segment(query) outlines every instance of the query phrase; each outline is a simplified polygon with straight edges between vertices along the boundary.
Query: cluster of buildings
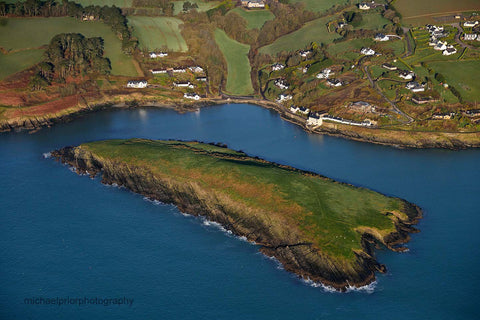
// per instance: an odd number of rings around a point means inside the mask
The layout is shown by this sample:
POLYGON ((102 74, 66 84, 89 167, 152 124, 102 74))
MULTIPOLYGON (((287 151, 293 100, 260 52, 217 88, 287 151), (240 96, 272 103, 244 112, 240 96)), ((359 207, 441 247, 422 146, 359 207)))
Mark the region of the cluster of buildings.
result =
POLYGON ((273 64, 271 68, 272 68, 272 71, 277 71, 281 70, 285 68, 285 65, 278 63, 274 63, 276 64, 273 64))
POLYGON ((448 35, 445 31, 443 26, 427 25, 426 24, 426 29, 430 32, 429 46, 433 46, 433 49, 438 51, 442 51, 442 54, 447 56, 450 55, 457 53, 457 52, 456 48, 452 45, 448 45, 447 41, 442 41, 438 39, 448 36, 446 35, 448 35))
POLYGON ((289 88, 289 86, 285 79, 277 79, 276 81, 275 79, 274 85, 283 90, 285 90, 289 88))
POLYGON ((197 101, 200 100, 201 97, 198 94, 194 93, 184 93, 184 98, 188 99, 197 100, 197 101))
POLYGON ((242 0, 241 3, 242 6, 249 9, 253 9, 258 8, 262 9, 265 8, 266 4, 264 0, 242 0))
POLYGON ((327 68, 326 68, 316 75, 316 78, 321 79, 327 79, 333 74, 334 74, 331 69, 327 68))
POLYGON ((406 84, 405 88, 413 92, 421 92, 425 91, 425 84, 419 84, 419 83, 415 81, 411 81, 406 84))
POLYGON ((299 50, 299 55, 304 58, 306 58, 310 55, 312 54, 312 50, 301 50, 300 52, 299 50))
POLYGON ((363 2, 358 5, 359 9, 362 10, 367 10, 374 9, 378 7, 384 7, 385 9, 386 5, 384 4, 379 4, 374 2, 376 1, 372 1, 370 2, 363 2))
POLYGON ((326 84, 331 87, 339 87, 343 85, 343 82, 337 79, 327 79, 326 84))
MULTIPOLYGON (((465 33, 463 36, 463 40, 467 41, 471 41, 475 40, 480 41, 480 34, 474 33, 465 33)), ((467 28, 473 28, 479 25, 479 21, 466 21, 463 26, 467 28)))
POLYGON ((131 80, 127 82, 127 88, 146 88, 148 86, 148 82, 145 80, 131 80))
MULTIPOLYGON (((303 107, 298 107, 293 104, 290 108, 290 112, 307 116, 306 122, 307 126, 321 126, 324 120, 345 124, 358 126, 362 126, 369 127, 374 125, 370 120, 367 120, 360 122, 344 119, 339 117, 331 116, 325 113, 321 114, 316 112, 310 112, 310 109, 303 107)), ((372 107, 368 103, 362 102, 357 102, 358 105, 368 104, 368 106, 372 107)))

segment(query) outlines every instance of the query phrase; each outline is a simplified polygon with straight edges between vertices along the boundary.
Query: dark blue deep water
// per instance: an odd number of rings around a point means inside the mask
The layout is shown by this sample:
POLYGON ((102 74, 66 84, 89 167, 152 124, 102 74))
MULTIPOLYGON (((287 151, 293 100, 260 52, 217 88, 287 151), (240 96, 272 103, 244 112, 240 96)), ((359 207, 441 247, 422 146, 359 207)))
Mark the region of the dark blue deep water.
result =
POLYGON ((479 319, 480 285, 480 149, 456 152, 441 150, 401 150, 306 133, 299 128, 282 120, 276 113, 252 105, 228 105, 203 109, 198 113, 180 114, 170 110, 150 109, 106 111, 93 114, 31 134, 23 132, 0 134, 0 319, 350 319, 479 319), (126 190, 102 185, 99 181, 76 175, 66 167, 41 155, 59 147, 95 140, 132 137, 159 139, 184 139, 226 143, 229 147, 274 161, 317 172, 332 178, 407 199, 421 206, 426 214, 418 227, 422 233, 412 235, 408 253, 378 252, 378 260, 388 266, 388 274, 379 276, 374 292, 332 293, 306 284, 278 267, 277 263, 258 254, 256 247, 206 224, 200 219, 182 215, 175 207, 152 203, 126 190), (132 306, 105 305, 28 305, 24 298, 43 298, 69 297, 110 298, 125 297, 134 299, 132 306))

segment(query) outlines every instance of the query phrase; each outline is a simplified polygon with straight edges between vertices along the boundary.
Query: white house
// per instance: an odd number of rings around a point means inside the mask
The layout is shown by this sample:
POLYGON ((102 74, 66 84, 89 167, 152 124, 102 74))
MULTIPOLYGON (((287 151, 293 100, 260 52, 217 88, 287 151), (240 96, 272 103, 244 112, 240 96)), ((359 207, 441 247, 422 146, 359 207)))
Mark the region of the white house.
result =
POLYGON ((272 65, 272 71, 278 71, 284 69, 285 67, 284 65, 279 63, 276 63, 272 65))
POLYGON ((334 87, 338 87, 342 86, 342 82, 340 80, 336 79, 327 79, 326 85, 327 84, 329 86, 334 87))
POLYGON ((476 39, 477 39, 477 34, 464 34, 463 39, 467 41, 472 41, 476 39))
POLYGON ((198 81, 207 82, 207 77, 196 77, 197 82, 198 81))
POLYGON ((194 88, 194 85, 189 82, 175 82, 172 84, 176 87, 183 87, 194 88))
POLYGON ((413 71, 401 70, 398 75, 399 77, 404 79, 406 80, 410 80, 414 78, 415 77, 415 73, 413 71))
POLYGON ((300 56, 305 58, 309 56, 312 52, 311 50, 305 50, 307 51, 301 50, 299 53, 300 56))
POLYGON ((132 80, 127 82, 127 87, 130 88, 146 88, 148 84, 148 82, 144 80, 136 81, 132 80))
POLYGON ((319 79, 327 79, 334 73, 330 70, 332 69, 327 68, 325 69, 316 76, 319 79))
POLYGON ((379 33, 375 36, 374 40, 377 41, 388 41, 390 40, 389 36, 385 35, 381 33, 379 33))
POLYGON ((283 90, 285 90, 289 88, 289 86, 285 80, 283 79, 277 79, 276 81, 275 79, 274 85, 283 90))
POLYGON ((165 69, 152 69, 149 71, 153 74, 166 74, 167 72, 167 70, 165 69))
POLYGON ((474 27, 478 24, 480 23, 477 21, 468 21, 464 23, 464 27, 474 27))
POLYGON ((262 0, 252 0, 247 3, 247 8, 265 8, 265 2, 262 0))
POLYGON ((291 105, 290 107, 290 111, 293 113, 297 113, 299 111, 299 107, 295 106, 296 105, 291 105))
POLYGON ((434 47, 434 50, 442 51, 446 49, 447 49, 447 42, 443 42, 439 41, 438 42, 434 47))
POLYGON ((359 9, 364 10, 369 10, 371 7, 369 3, 360 3, 359 5, 359 9))
POLYGON ((194 73, 200 73, 204 72, 204 69, 202 67, 198 66, 192 66, 187 68, 194 73))
POLYGON ((348 24, 345 22, 339 22, 338 24, 338 28, 343 28, 347 26, 348 24))
POLYGON ((362 48, 360 52, 362 52, 360 53, 368 56, 375 55, 375 51, 373 49, 369 48, 362 48))
POLYGON ((307 73, 310 66, 311 65, 307 65, 303 67, 302 70, 303 73, 307 73))
POLYGON ((302 114, 307 115, 310 113, 310 109, 305 107, 299 107, 299 108, 298 112, 302 114))
POLYGON ((448 55, 452 55, 458 52, 457 51, 453 46, 452 46, 447 47, 445 50, 444 50, 442 54, 448 56, 448 55))
POLYGON ((292 99, 293 97, 290 95, 288 95, 280 94, 276 101, 279 102, 287 101, 292 99))
POLYGON ((194 93, 184 93, 184 98, 196 100, 199 100, 200 98, 200 96, 198 94, 194 93))
POLYGON ((318 126, 322 125, 323 121, 321 116, 317 113, 313 113, 308 116, 306 124, 310 126, 318 126))
POLYGON ((411 81, 413 82, 408 82, 405 87, 413 92, 420 92, 425 91, 425 87, 417 82, 411 81))
POLYGON ((185 73, 186 71, 186 69, 184 68, 175 68, 171 71, 174 73, 185 73))
POLYGON ((431 46, 435 46, 437 45, 439 41, 434 37, 430 37, 430 39, 428 45, 431 46))
POLYGON ((393 65, 386 63, 384 63, 383 65, 382 63, 382 67, 388 70, 392 71, 397 70, 397 67, 393 65))
POLYGON ((168 56, 168 53, 166 52, 160 52, 158 53, 154 52, 150 52, 149 56, 153 59, 158 58, 162 58, 168 56))

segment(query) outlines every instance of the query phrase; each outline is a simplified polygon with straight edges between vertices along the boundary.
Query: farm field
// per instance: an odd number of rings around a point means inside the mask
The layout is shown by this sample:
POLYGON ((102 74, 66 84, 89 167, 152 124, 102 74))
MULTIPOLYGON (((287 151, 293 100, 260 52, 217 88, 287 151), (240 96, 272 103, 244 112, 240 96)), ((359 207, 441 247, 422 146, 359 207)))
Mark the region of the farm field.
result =
POLYGON ((362 13, 362 20, 359 26, 354 29, 358 29, 378 30, 382 29, 384 25, 389 24, 391 24, 391 21, 385 18, 379 13, 375 12, 370 12, 372 13, 362 13))
POLYGON ((110 59, 112 68, 112 74, 130 76, 137 76, 137 72, 131 58, 121 52, 121 42, 111 30, 108 26, 99 21, 82 22, 73 18, 65 17, 60 18, 9 18, 7 25, 0 27, 0 46, 7 51, 14 50, 20 50, 38 48, 48 44, 53 37, 58 34, 71 32, 80 33, 87 37, 100 37, 104 38, 105 56, 110 59))
POLYGON ((139 40, 139 44, 140 48, 151 49, 149 50, 167 48, 168 50, 184 52, 188 50, 187 44, 180 33, 179 26, 183 22, 177 18, 167 17, 155 17, 133 16, 129 16, 128 19, 130 25, 134 28, 133 33, 139 40))
POLYGON ((228 71, 226 89, 230 93, 240 95, 248 95, 253 93, 253 88, 251 83, 250 70, 250 66, 247 55, 249 50, 249 46, 238 42, 228 37, 224 31, 216 28, 215 33, 215 39, 227 62, 227 67, 228 71))
POLYGON ((296 31, 281 37, 271 44, 261 48, 259 52, 274 55, 282 51, 292 51, 304 48, 313 42, 315 42, 320 45, 322 43, 327 44, 331 43, 335 39, 340 37, 340 35, 334 32, 328 33, 326 25, 332 17, 324 17, 309 22, 300 29, 296 31))
POLYGON ((11 53, 5 55, 0 53, 0 80, 10 75, 21 71, 41 61, 43 54, 43 50, 37 49, 32 49, 30 50, 25 50, 17 52, 11 53))
POLYGON ((250 30, 255 28, 259 29, 264 25, 266 21, 271 20, 275 17, 274 16, 269 10, 247 10, 240 8, 236 8, 232 10, 229 12, 234 12, 238 14, 244 18, 247 22, 247 26, 250 30))
POLYGON ((362 47, 367 47, 373 44, 375 42, 369 38, 367 39, 355 39, 332 44, 327 48, 327 52, 331 55, 338 58, 348 60, 354 60, 360 56, 360 51, 362 47))
POLYGON ((292 3, 296 3, 300 2, 305 3, 306 7, 306 9, 315 12, 322 12, 327 10, 335 5, 341 5, 345 4, 349 2, 348 0, 295 0, 291 0, 292 3))
POLYGON ((465 101, 476 102, 480 102, 480 73, 477 71, 480 70, 480 60, 472 60, 468 61, 459 61, 441 62, 427 63, 434 71, 443 75, 449 85, 453 86, 458 90, 465 101))
MULTIPOLYGON (((195 10, 199 11, 206 11, 220 4, 220 1, 210 1, 206 2, 201 0, 191 0, 188 2, 192 3, 196 3, 198 5, 198 9, 195 10)), ((183 9, 183 3, 186 1, 175 1, 173 2, 174 6, 174 14, 176 15, 180 13, 183 9)))
MULTIPOLYGON (((459 13, 472 10, 480 10, 480 2, 477 0, 460 0, 456 1, 446 0, 435 0, 433 1, 429 0, 425 1, 411 0, 398 0, 393 4, 402 16, 402 19, 407 23, 422 23, 418 18, 422 18, 459 13)), ((425 24, 425 20, 423 19, 423 24, 425 24)))

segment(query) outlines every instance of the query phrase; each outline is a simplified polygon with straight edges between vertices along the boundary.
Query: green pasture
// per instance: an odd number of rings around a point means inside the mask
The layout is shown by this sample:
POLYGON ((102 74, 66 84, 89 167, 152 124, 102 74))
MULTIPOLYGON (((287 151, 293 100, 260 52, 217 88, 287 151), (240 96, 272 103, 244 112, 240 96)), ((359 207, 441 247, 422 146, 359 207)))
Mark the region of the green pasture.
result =
POLYGON ((340 38, 340 35, 334 32, 329 33, 327 29, 327 24, 331 18, 325 17, 308 22, 300 29, 291 33, 281 37, 271 44, 261 48, 259 52, 274 55, 282 51, 293 51, 304 48, 313 42, 315 42, 320 45, 321 43, 326 44, 332 43, 334 39, 340 38))
MULTIPOLYGON (((274 17, 273 13, 272 13, 268 10, 246 10, 242 8, 238 7, 228 12, 234 12, 238 14, 242 17, 247 21, 247 28, 252 29, 256 28, 259 29, 264 25, 266 21, 272 20, 274 17)), ((228 13, 227 16, 228 18, 228 13)))
POLYGON ((0 80, 10 75, 14 74, 27 68, 41 61, 43 56, 43 50, 35 49, 26 50, 5 54, 0 53, 0 80))
POLYGON ((68 17, 53 18, 9 18, 6 26, 0 27, 0 47, 7 51, 15 51, 31 49, 38 49, 43 46, 48 44, 55 35, 62 33, 80 33, 87 37, 100 37, 104 38, 105 56, 110 59, 112 67, 112 73, 117 75, 136 76, 137 73, 131 57, 122 53, 121 46, 121 42, 112 31, 110 27, 98 21, 92 21, 84 22, 68 17))
MULTIPOLYGON (((192 0, 187 0, 191 3, 195 3, 198 5, 198 9, 195 10, 199 11, 206 11, 213 8, 221 3, 220 1, 212 1, 192 0)), ((183 11, 183 4, 186 0, 184 1, 175 1, 173 2, 174 6, 174 14, 176 15, 183 11)))
POLYGON ((180 33, 179 25, 183 22, 177 18, 169 17, 156 17, 134 16, 129 16, 128 19, 129 25, 133 26, 133 35, 138 38, 140 48, 151 49, 149 50, 167 48, 167 50, 184 52, 188 50, 186 42, 180 33))
POLYGON ((251 83, 250 68, 248 57, 249 46, 238 42, 228 37, 224 31, 216 28, 215 33, 215 39, 227 62, 227 66, 228 72, 227 79, 226 92, 238 95, 247 95, 253 93, 253 88, 251 83))

